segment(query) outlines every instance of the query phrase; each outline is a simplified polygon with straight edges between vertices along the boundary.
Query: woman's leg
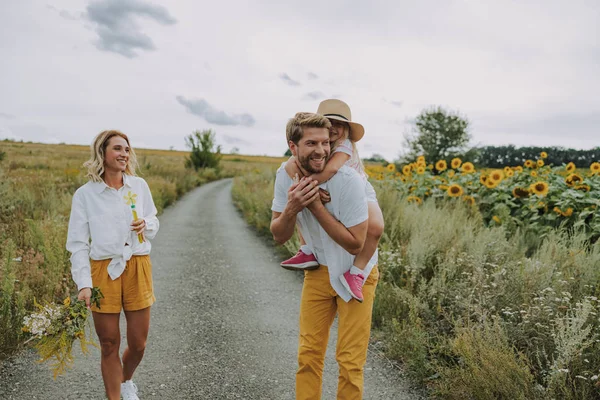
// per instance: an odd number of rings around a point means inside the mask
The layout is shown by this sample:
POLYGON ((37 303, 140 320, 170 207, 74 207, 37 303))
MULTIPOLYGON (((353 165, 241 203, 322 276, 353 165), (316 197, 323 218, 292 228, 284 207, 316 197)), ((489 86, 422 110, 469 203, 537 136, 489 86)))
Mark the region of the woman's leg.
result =
POLYGON ((381 210, 377 202, 368 202, 368 229, 364 247, 355 259, 354 264, 359 269, 364 270, 369 261, 375 252, 384 230, 384 222, 381 210))
POLYGON ((150 306, 144 309, 135 311, 125 311, 127 323, 127 341, 128 345, 123 354, 123 368, 122 381, 130 380, 143 357, 146 345, 150 322, 150 306))
POLYGON ((105 387, 106 394, 109 400, 120 400, 120 391, 122 379, 122 367, 119 355, 120 340, 119 321, 120 313, 103 313, 93 312, 93 316, 96 332, 99 338, 101 349, 101 370, 105 387))

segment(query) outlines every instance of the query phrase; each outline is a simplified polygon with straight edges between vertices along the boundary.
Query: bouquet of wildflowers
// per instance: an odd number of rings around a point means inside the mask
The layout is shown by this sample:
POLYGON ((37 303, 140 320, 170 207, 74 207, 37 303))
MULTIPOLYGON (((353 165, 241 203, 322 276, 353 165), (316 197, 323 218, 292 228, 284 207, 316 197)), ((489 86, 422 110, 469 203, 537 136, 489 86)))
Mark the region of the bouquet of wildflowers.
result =
MULTIPOLYGON (((67 297, 62 304, 51 304, 41 305, 34 301, 35 307, 39 310, 24 318, 23 331, 28 333, 32 336, 26 343, 31 342, 41 357, 39 362, 46 362, 50 361, 55 380, 58 375, 65 373, 66 369, 71 367, 73 363, 72 348, 75 340, 79 339, 83 354, 88 354, 88 345, 97 346, 91 339, 87 318, 91 312, 86 306, 85 302, 80 300, 71 302, 71 297, 67 297)), ((91 303, 98 307, 103 296, 99 288, 92 288, 91 303)))

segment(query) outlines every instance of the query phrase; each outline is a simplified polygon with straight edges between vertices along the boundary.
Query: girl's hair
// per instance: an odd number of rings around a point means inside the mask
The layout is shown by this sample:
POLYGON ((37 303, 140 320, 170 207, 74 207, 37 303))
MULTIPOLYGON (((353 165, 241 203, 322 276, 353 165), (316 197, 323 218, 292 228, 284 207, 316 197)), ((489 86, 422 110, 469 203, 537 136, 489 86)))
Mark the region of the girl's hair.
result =
POLYGON ((104 164, 106 149, 111 138, 118 136, 126 140, 127 143, 130 148, 129 159, 126 167, 125 174, 133 176, 136 175, 135 171, 138 166, 137 159, 134 151, 130 144, 128 137, 123 133, 117 130, 107 130, 98 134, 95 138, 91 146, 91 158, 82 165, 88 169, 87 177, 94 182, 101 182, 103 181, 102 177, 104 173, 104 164))
MULTIPOLYGON (((344 141, 344 140, 349 139, 350 128, 349 124, 345 124, 344 135, 344 136, 337 139, 335 143, 332 144, 331 149, 331 154, 333 154, 336 147, 344 141)), ((353 158, 354 158, 359 161, 360 167, 363 171, 364 170, 364 166, 360 157, 357 149, 356 142, 355 142, 351 140, 350 141, 352 145, 353 158)))

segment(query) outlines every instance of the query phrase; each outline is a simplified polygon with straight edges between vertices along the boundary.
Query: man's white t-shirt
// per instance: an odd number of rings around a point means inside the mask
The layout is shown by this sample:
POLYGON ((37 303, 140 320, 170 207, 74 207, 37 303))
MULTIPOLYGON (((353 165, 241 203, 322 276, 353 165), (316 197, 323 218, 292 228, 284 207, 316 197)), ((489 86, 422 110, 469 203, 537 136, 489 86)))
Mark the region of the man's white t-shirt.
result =
MULTIPOLYGON (((347 302, 352 298, 340 281, 338 277, 351 268, 355 257, 334 241, 321 226, 316 218, 306 207, 297 216, 297 222, 307 245, 311 247, 319 263, 328 267, 331 285, 338 295, 347 302)), ((368 212, 367 199, 365 193, 365 183, 355 170, 347 166, 342 166, 336 174, 323 185, 330 193, 331 201, 325 204, 326 209, 347 228, 360 224, 368 219, 368 212)), ((274 192, 274 197, 271 210, 275 212, 283 212, 287 203, 287 191, 293 182, 285 170, 283 163, 277 171, 274 192)), ((378 256, 377 250, 365 268, 365 276, 369 275, 372 269, 377 264, 378 256)))

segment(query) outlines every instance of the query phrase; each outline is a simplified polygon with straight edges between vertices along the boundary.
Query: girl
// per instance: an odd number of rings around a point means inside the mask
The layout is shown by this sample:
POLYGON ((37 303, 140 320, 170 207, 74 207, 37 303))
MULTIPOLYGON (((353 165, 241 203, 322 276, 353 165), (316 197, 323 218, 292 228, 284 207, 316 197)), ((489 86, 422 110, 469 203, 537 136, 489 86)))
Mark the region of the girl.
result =
POLYGON ((84 165, 88 170, 89 181, 77 190, 73 197, 66 249, 71 252, 72 276, 79 290, 78 299, 83 300, 92 311, 96 331, 101 347, 101 368, 106 394, 109 400, 138 400, 137 388, 131 379, 144 354, 150 319, 150 307, 155 301, 150 257, 151 245, 148 239, 154 238, 159 228, 156 209, 147 182, 135 175, 137 163, 135 154, 126 135, 116 130, 109 130, 97 135, 91 147, 91 158, 84 165), (122 308, 127 321, 127 345, 121 361, 119 354, 120 339, 119 323, 122 308), (91 287, 99 287, 104 296, 98 308, 90 305, 91 287))
MULTIPOLYGON (((367 237, 363 248, 357 256, 351 269, 339 277, 343 285, 357 301, 363 302, 362 289, 365 278, 363 271, 376 250, 384 228, 383 216, 377 200, 373 186, 369 183, 361 161, 358 155, 355 143, 364 136, 364 128, 359 124, 351 121, 349 107, 343 102, 339 100, 324 100, 319 106, 317 113, 326 116, 330 121, 332 125, 330 129, 330 141, 331 155, 323 171, 309 176, 321 184, 331 178, 344 164, 355 169, 364 180, 369 212, 367 237)), ((295 256, 282 262, 281 266, 288 269, 310 270, 316 268, 320 265, 300 234, 301 247, 295 256)), ((302 172, 293 156, 292 156, 286 163, 285 168, 290 177, 302 176, 302 172)), ((329 197, 325 193, 325 198, 329 197)))

